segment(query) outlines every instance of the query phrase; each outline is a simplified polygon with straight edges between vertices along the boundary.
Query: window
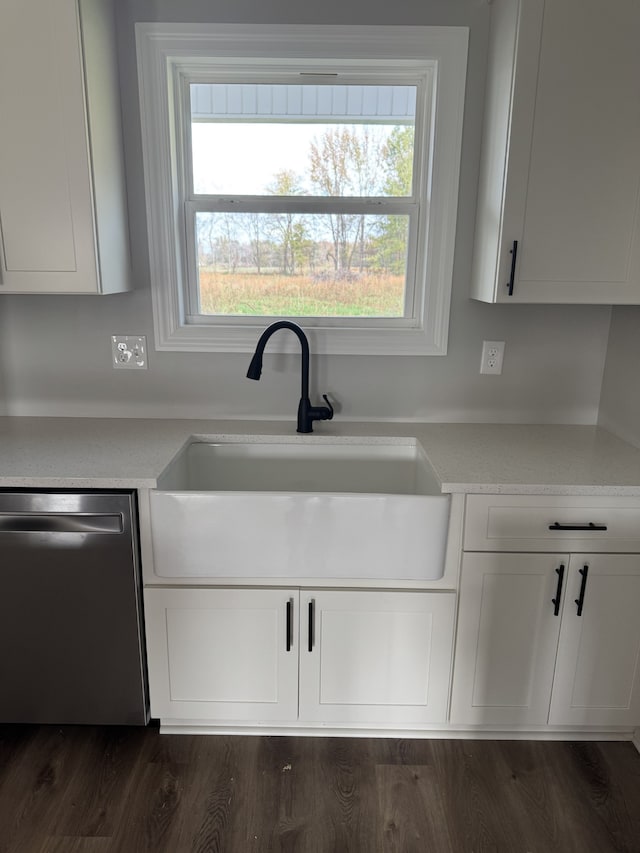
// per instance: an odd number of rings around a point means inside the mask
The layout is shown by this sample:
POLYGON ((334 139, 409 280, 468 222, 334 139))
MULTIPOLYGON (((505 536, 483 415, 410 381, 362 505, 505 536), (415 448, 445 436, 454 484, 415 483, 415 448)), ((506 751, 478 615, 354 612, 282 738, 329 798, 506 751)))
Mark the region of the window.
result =
POLYGON ((291 82, 261 83, 217 82, 185 81, 186 106, 191 118, 186 130, 188 175, 184 204, 190 258, 188 281, 188 321, 199 323, 237 316, 306 318, 307 322, 339 325, 344 317, 353 322, 365 317, 403 318, 412 313, 414 242, 419 209, 413 190, 417 84, 344 83, 352 74, 327 74, 329 82, 340 76, 341 83, 300 81, 300 72, 281 74, 291 82))
POLYGON ((295 319, 310 333, 317 353, 445 353, 456 216, 467 32, 460 28, 240 27, 137 24, 143 140, 156 342, 158 349, 250 351, 264 325, 283 317, 295 319))

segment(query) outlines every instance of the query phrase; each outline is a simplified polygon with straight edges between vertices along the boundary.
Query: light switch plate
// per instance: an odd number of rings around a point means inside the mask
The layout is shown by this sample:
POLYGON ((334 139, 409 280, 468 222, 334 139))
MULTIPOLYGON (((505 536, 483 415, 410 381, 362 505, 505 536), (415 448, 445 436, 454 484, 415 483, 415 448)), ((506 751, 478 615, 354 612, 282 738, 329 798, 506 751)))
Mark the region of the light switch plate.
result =
POLYGON ((146 336, 111 335, 112 359, 112 364, 115 369, 147 369, 146 336))

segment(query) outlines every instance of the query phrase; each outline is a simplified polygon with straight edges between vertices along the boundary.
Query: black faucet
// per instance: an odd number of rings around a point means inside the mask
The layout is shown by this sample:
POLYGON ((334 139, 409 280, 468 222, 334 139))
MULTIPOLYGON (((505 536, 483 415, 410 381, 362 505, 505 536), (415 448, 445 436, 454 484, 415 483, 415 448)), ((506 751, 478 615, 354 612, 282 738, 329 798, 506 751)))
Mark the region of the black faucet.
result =
POLYGON ((310 357, 308 340, 302 329, 297 325, 289 321, 278 321, 267 327, 258 340, 255 351, 247 372, 247 377, 254 380, 259 380, 261 376, 263 353, 267 342, 273 333, 284 328, 289 329, 296 334, 300 341, 302 353, 301 364, 301 397, 298 408, 297 419, 297 433, 312 433, 314 420, 332 420, 334 413, 333 408, 326 395, 322 395, 328 406, 312 406, 309 397, 309 371, 310 357))

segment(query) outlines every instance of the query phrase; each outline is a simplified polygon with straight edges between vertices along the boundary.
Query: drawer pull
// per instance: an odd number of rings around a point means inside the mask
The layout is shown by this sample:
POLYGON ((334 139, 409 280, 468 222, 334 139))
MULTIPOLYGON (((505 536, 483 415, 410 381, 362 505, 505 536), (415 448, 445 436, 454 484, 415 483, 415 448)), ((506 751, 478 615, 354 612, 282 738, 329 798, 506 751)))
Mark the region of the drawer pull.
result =
POLYGON ((549 526, 548 530, 553 531, 607 531, 607 525, 599 524, 595 524, 592 522, 585 524, 562 524, 558 522, 555 522, 549 526))
POLYGON ((579 571, 582 577, 579 598, 574 600, 577 607, 577 617, 582 615, 586 588, 587 578, 589 568, 588 565, 584 565, 579 571))
POLYGON ((559 615, 561 601, 561 597, 565 567, 564 565, 560 565, 560 567, 556 568, 556 572, 558 576, 558 580, 556 594, 555 598, 552 599, 552 603, 554 604, 554 615, 557 616, 559 615))

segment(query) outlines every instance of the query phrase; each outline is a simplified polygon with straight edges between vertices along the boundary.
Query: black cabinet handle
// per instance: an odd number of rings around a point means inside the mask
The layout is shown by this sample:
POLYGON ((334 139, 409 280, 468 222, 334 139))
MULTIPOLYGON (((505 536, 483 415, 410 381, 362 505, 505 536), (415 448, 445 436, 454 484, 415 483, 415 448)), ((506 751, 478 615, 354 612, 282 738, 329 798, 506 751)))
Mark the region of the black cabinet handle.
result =
POLYGON ((549 526, 548 530, 553 531, 607 531, 607 525, 599 524, 595 524, 591 522, 584 524, 562 524, 558 522, 555 522, 549 526))
POLYGON ((315 600, 311 599, 308 606, 308 651, 311 652, 313 651, 314 641, 314 632, 315 628, 314 623, 314 618, 315 600))
POLYGON ((564 565, 560 565, 555 571, 558 575, 558 579, 556 592, 556 596, 551 600, 554 605, 554 615, 557 616, 559 615, 561 601, 561 597, 565 567, 564 565))
POLYGON ((512 255, 509 281, 507 285, 508 289, 508 294, 509 296, 513 295, 514 286, 515 278, 516 262, 518 249, 518 241, 514 239, 510 253, 512 255))
POLYGON ((291 651, 292 645, 292 627, 293 605, 293 599, 288 599, 286 606, 286 650, 287 652, 291 651))
POLYGON ((589 568, 588 565, 584 565, 579 571, 582 577, 581 585, 580 589, 579 598, 574 600, 577 607, 577 616, 582 616, 586 588, 588 572, 589 568))

